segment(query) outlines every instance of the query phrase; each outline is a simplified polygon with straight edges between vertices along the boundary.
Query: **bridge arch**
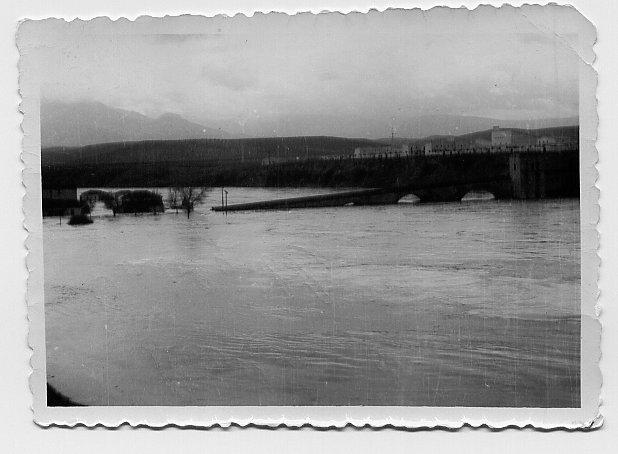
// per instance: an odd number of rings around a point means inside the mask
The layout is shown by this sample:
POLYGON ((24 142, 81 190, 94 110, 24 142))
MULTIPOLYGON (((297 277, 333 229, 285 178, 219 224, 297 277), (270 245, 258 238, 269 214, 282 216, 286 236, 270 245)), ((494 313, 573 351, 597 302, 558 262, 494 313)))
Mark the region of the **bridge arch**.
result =
POLYGON ((402 190, 396 194, 397 199, 397 203, 432 203, 453 202, 483 200, 490 200, 504 198, 503 191, 499 183, 495 184, 486 184, 473 184, 455 185, 421 189, 402 190))
POLYGON ((398 199, 397 203, 402 204, 416 204, 422 201, 421 200, 417 195, 413 193, 403 195, 401 198, 398 199))
POLYGON ((461 200, 462 202, 475 201, 482 201, 495 200, 496 198, 493 192, 487 189, 472 189, 463 196, 461 200))

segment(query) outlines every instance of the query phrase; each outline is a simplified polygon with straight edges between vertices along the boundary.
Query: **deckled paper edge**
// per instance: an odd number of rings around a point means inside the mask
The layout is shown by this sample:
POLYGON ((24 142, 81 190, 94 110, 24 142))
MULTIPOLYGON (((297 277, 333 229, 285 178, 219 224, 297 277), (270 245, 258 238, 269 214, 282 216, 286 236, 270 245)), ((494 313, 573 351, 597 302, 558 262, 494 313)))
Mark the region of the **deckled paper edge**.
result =
POLYGON ((533 427, 539 429, 592 429, 600 427, 603 421, 599 411, 602 379, 599 366, 601 325, 599 319, 598 293, 599 239, 597 228, 599 213, 596 163, 598 155, 595 145, 598 121, 596 102, 597 75, 593 68, 596 31, 593 25, 573 7, 553 5, 526 5, 516 8, 506 5, 498 8, 485 4, 474 9, 438 7, 427 10, 389 9, 383 12, 371 10, 367 13, 354 12, 346 14, 336 12, 287 14, 283 13, 257 13, 252 17, 264 20, 296 19, 327 20, 335 26, 347 17, 355 18, 361 15, 375 21, 381 15, 421 15, 425 21, 431 14, 450 15, 455 20, 464 20, 464 15, 513 14, 520 15, 541 32, 555 34, 567 45, 579 44, 576 50, 580 58, 580 180, 582 332, 582 409, 547 409, 467 407, 160 407, 46 407, 45 343, 43 292, 43 265, 40 160, 40 133, 38 84, 32 70, 34 62, 29 53, 28 33, 41 24, 53 27, 105 27, 114 32, 134 26, 155 29, 179 27, 179 21, 191 21, 190 28, 234 20, 237 27, 254 20, 242 14, 232 17, 221 15, 210 18, 188 15, 162 18, 141 16, 132 21, 123 18, 113 21, 105 17, 97 17, 88 22, 77 19, 68 23, 62 19, 47 19, 43 21, 21 20, 16 36, 17 45, 20 52, 19 69, 23 137, 21 159, 24 164, 23 183, 26 188, 24 203, 28 275, 26 300, 28 309, 29 329, 28 343, 32 350, 30 384, 35 422, 41 426, 93 426, 116 427, 126 424, 136 427, 225 427, 231 426, 296 427, 306 426, 326 428, 361 427, 390 427, 406 429, 480 427, 500 428, 513 427, 533 427), (578 43, 571 42, 546 25, 551 17, 559 14, 578 24, 577 28, 584 33, 578 43))

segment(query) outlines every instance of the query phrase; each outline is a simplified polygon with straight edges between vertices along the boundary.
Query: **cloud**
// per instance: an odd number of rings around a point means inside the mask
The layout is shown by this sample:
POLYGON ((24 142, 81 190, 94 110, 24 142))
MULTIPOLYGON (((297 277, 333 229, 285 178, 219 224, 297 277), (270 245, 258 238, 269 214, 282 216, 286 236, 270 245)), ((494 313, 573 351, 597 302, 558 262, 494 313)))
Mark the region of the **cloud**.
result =
POLYGON ((308 21, 304 27, 269 27, 258 22, 232 33, 225 30, 201 34, 125 35, 97 36, 84 34, 79 39, 39 48, 39 63, 45 74, 42 91, 50 99, 87 99, 156 116, 167 112, 176 113, 202 124, 224 123, 252 127, 252 135, 272 134, 273 124, 285 124, 289 133, 308 131, 318 133, 336 123, 340 135, 356 135, 359 130, 355 117, 363 117, 363 124, 374 123, 379 130, 397 118, 407 118, 428 113, 486 116, 498 114, 511 118, 576 116, 578 108, 578 57, 559 40, 524 27, 521 23, 505 26, 497 33, 489 24, 456 30, 413 29, 401 21, 378 28, 368 26, 366 22, 349 20, 343 25, 327 28, 308 21))
POLYGON ((206 81, 213 85, 226 88, 235 91, 241 91, 253 87, 255 84, 255 76, 250 69, 243 70, 238 68, 211 66, 204 66, 202 69, 201 74, 206 81))

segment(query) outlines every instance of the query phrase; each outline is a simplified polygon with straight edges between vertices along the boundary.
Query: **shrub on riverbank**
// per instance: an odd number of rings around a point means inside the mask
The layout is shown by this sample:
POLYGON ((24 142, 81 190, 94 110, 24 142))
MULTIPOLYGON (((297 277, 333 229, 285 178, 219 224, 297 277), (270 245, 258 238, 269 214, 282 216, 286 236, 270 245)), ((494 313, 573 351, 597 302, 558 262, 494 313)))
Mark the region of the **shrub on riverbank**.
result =
POLYGON ((146 190, 127 190, 125 191, 118 191, 115 196, 117 201, 117 205, 116 212, 125 213, 146 213, 151 212, 155 214, 165 211, 161 194, 146 190))
POLYGON ((91 224, 93 221, 86 215, 82 214, 78 214, 70 217, 70 219, 68 223, 70 225, 80 225, 91 224))

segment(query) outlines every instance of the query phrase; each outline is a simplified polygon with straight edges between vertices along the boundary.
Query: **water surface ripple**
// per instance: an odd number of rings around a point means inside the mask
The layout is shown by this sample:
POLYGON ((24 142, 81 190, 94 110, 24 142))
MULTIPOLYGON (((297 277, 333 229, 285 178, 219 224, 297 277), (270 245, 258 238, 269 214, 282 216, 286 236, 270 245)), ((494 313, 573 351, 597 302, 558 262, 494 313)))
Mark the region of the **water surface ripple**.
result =
MULTIPOLYGON (((374 405, 579 407, 580 295, 579 200, 468 202, 430 205, 402 204, 393 206, 355 207, 231 213, 227 216, 209 211, 209 207, 220 203, 220 193, 213 190, 189 220, 181 214, 111 216, 96 210, 93 225, 72 227, 53 218, 44 219, 45 295, 48 381, 76 402, 93 405, 374 405)), ((234 203, 325 192, 307 189, 287 190, 230 188, 229 201, 234 203)))

